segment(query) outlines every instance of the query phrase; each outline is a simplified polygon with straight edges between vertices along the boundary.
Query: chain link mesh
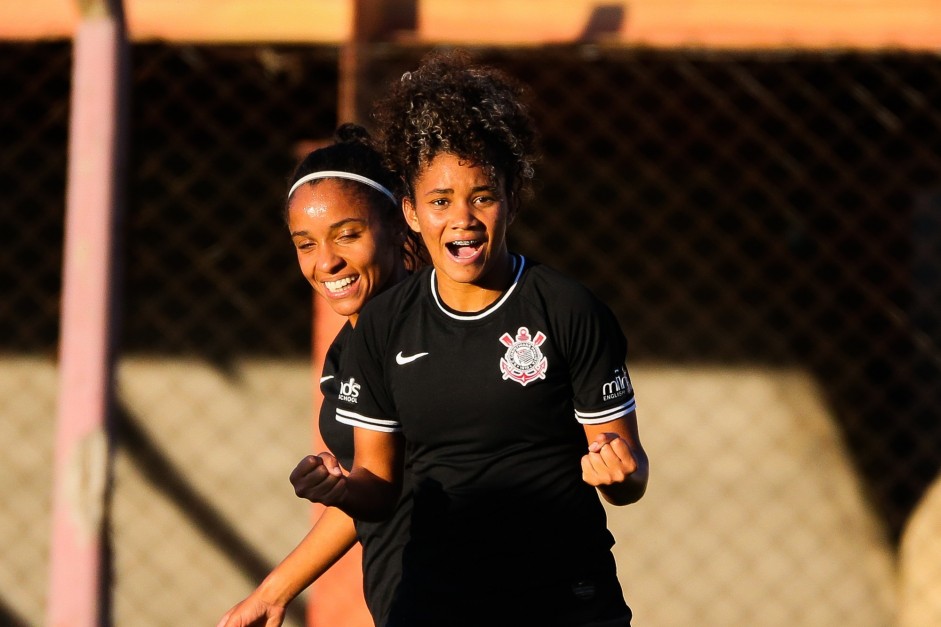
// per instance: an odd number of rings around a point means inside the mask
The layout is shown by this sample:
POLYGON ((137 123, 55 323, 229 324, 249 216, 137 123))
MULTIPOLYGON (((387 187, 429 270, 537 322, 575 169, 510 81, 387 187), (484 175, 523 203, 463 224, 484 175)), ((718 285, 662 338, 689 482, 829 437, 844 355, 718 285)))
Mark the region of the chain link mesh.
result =
POLYGON ((0 535, 3 551, 0 568, 0 623, 14 626, 30 624, 42 616, 48 554, 52 473, 51 466, 56 396, 55 341, 57 333, 59 280, 61 264, 71 48, 65 44, 5 45, 0 45, 0 127, 0 264, 0 442, 4 442, 0 463, 0 491, 4 504, 0 509, 0 535))
MULTIPOLYGON (((941 506, 935 482, 941 462, 941 323, 939 319, 941 201, 941 56, 898 52, 721 52, 575 47, 478 50, 479 59, 499 65, 528 84, 544 137, 536 196, 510 230, 515 248, 580 278, 613 307, 629 336, 642 431, 653 462, 650 492, 637 506, 609 510, 626 596, 643 624, 930 625, 941 621, 937 600, 941 570, 934 559, 941 506)), ((286 181, 301 145, 328 137, 336 121, 338 52, 332 47, 133 46, 130 185, 125 219, 115 475, 111 507, 114 623, 211 624, 302 537, 309 512, 292 494, 285 476, 310 442, 310 293, 298 272, 280 214, 286 181)), ((0 463, 5 501, 0 527, 6 550, 0 569, 0 623, 41 623, 45 585, 71 50, 67 43, 3 44, 0 184, 0 429, 8 448, 0 463)), ((424 49, 378 44, 367 48, 367 93, 415 65, 424 49)), ((303 624, 300 602, 287 624, 303 624)))

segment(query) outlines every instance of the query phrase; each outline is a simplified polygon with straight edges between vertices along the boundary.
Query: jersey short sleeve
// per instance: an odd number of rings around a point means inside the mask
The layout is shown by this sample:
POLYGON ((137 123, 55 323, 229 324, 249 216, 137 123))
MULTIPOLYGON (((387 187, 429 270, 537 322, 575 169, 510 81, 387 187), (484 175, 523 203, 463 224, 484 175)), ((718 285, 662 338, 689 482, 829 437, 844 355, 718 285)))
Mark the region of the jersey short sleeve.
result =
POLYGON ((323 396, 318 421, 318 426, 322 439, 328 448, 340 461, 345 468, 351 468, 353 457, 353 430, 349 426, 338 423, 335 418, 342 356, 346 349, 352 330, 350 323, 346 322, 343 326, 326 352, 320 379, 320 389, 323 396))
POLYGON ((573 403, 577 421, 582 424, 599 424, 611 421, 626 415, 635 409, 634 393, 626 366, 627 341, 615 317, 609 308, 586 290, 571 301, 564 327, 570 332, 565 342, 573 389, 573 403))
POLYGON ((399 432, 401 429, 386 382, 384 366, 385 350, 389 319, 384 310, 387 299, 377 298, 364 308, 352 333, 342 362, 336 413, 336 421, 356 427, 385 432, 399 432))

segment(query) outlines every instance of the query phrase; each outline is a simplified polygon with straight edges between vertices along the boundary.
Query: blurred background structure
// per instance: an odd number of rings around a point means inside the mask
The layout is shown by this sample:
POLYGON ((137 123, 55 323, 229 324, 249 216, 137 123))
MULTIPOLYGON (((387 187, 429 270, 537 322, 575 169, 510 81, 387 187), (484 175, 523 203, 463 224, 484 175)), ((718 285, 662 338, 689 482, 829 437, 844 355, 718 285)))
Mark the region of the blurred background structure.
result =
MULTIPOLYGON (((348 118, 368 123, 368 106, 380 89, 436 46, 460 44, 529 84, 544 137, 536 198, 512 227, 514 247, 580 278, 613 307, 631 342, 630 364, 653 475, 647 497, 634 506, 609 510, 625 593, 640 626, 930 627, 941 624, 941 72, 941 4, 936 0, 698 1, 476 0, 186 0, 36 0, 0 5, 0 496, 0 625, 51 625, 58 604, 52 572, 77 589, 53 536, 76 520, 54 520, 53 505, 70 508, 53 484, 67 476, 85 486, 100 514, 100 560, 80 558, 102 581, 95 614, 54 624, 208 625, 248 592, 307 531, 311 509, 294 497, 286 475, 314 446, 318 339, 329 326, 297 269, 281 214, 285 183, 297 158, 348 118), (113 164, 118 192, 112 318, 100 316, 113 343, 113 385, 102 362, 77 363, 78 392, 103 383, 113 394, 103 448, 89 447, 77 462, 55 447, 74 397, 62 394, 65 211, 100 217, 109 206, 83 206, 73 190, 97 152, 70 153, 70 112, 95 110, 95 85, 78 90, 77 33, 103 21, 115 26, 115 6, 127 17, 126 67, 100 71, 100 85, 126 94, 126 117, 108 114, 125 148, 113 164), (106 469, 104 489, 93 489, 95 467, 106 469)), ((350 625, 316 589, 294 604, 287 625, 350 625)))

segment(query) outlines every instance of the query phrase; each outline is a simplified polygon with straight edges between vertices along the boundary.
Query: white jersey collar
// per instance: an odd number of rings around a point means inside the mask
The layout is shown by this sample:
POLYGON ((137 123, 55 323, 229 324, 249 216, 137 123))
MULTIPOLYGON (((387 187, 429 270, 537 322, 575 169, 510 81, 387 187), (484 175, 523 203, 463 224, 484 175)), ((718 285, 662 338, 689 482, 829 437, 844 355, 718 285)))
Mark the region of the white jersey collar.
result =
POLYGON ((512 284, 503 294, 500 298, 487 308, 479 312, 471 314, 459 314, 447 308, 440 299, 437 291, 436 278, 436 270, 432 269, 430 276, 430 283, 431 293, 436 304, 440 311, 451 318, 458 320, 471 321, 482 319, 498 309, 509 297, 514 291, 518 284, 525 265, 525 258, 521 255, 513 255, 515 274, 512 284))

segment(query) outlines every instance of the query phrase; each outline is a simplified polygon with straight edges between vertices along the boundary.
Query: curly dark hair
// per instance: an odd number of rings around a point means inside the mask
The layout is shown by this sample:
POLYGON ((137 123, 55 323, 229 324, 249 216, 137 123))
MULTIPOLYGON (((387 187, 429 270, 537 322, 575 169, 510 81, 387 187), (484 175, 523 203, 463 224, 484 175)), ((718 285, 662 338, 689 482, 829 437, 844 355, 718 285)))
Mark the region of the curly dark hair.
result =
MULTIPOLYGON (((397 186, 395 176, 386 168, 382 157, 365 128, 357 124, 345 123, 338 127, 334 134, 334 143, 310 152, 295 169, 290 179, 289 188, 303 177, 314 172, 334 170, 347 172, 366 177, 393 192, 397 186)), ((419 236, 407 227, 399 203, 390 199, 383 193, 367 185, 354 181, 335 179, 347 185, 350 191, 361 196, 381 218, 384 224, 394 231, 404 232, 406 238, 402 253, 405 266, 409 271, 413 271, 428 263, 424 246, 419 236)), ((289 199, 286 194, 284 217, 286 222, 289 199)), ((309 183, 316 184, 318 179, 309 183)))
POLYGON ((509 195, 510 212, 518 211, 523 197, 531 192, 537 149, 537 132, 526 103, 529 93, 522 84, 496 68, 475 64, 468 52, 460 50, 438 50, 424 57, 417 70, 405 73, 376 104, 372 114, 377 126, 377 143, 386 160, 386 165, 397 174, 399 186, 398 193, 414 198, 414 183, 422 170, 438 153, 450 153, 484 168, 492 180, 503 175, 509 195))

